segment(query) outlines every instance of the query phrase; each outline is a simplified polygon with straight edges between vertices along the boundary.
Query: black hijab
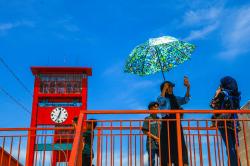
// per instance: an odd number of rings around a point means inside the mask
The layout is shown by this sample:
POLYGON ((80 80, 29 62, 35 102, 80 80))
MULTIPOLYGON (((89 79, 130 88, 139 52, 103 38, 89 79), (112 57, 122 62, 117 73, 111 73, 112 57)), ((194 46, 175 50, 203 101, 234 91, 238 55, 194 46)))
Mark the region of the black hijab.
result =
POLYGON ((176 98, 174 94, 168 94, 166 93, 165 97, 169 99, 170 101, 170 103, 171 109, 176 110, 180 110, 181 108, 178 103, 176 98))

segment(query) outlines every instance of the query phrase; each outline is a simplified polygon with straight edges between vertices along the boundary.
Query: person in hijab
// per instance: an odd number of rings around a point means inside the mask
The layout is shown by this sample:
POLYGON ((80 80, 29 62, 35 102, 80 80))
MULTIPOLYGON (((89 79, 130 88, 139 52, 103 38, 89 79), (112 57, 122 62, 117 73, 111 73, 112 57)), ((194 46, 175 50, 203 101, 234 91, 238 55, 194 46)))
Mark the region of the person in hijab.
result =
MULTIPOLYGON (((163 119, 162 123, 160 136, 161 158, 161 162, 162 166, 168 166, 172 165, 172 163, 176 166, 178 166, 178 151, 177 130, 177 125, 175 120, 176 118, 176 114, 162 114, 162 119, 163 119)), ((157 99, 158 104, 159 102, 160 110, 180 110, 182 109, 181 105, 187 104, 190 98, 190 85, 189 81, 187 77, 184 77, 184 86, 187 88, 186 93, 184 97, 175 96, 173 92, 173 90, 175 86, 175 84, 169 81, 166 81, 162 83, 160 87, 161 93, 161 94, 157 99)), ((188 156, 187 149, 184 138, 182 127, 181 128, 182 150, 184 166, 188 166, 188 156)))
MULTIPOLYGON (((238 132, 240 131, 240 127, 237 114, 214 114, 212 117, 214 126, 218 127, 219 130, 226 147, 229 154, 230 158, 229 158, 231 166, 239 166, 240 164, 240 160, 238 161, 238 155, 236 150, 236 146, 238 146, 237 141, 238 143, 238 132), (217 119, 226 119, 224 120, 215 120, 217 119)), ((237 81, 233 78, 229 76, 228 76, 221 78, 219 87, 216 91, 216 93, 210 104, 211 108, 215 109, 216 110, 235 110, 240 109, 240 93, 238 89, 237 81)))

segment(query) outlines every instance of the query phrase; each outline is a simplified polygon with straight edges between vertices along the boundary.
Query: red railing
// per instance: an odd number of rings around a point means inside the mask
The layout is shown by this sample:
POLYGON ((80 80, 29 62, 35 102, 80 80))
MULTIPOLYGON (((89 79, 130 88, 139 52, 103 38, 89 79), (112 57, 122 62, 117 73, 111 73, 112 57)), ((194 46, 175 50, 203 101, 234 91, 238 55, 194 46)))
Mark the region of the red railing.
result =
POLYGON ((82 164, 82 150, 84 146, 82 137, 83 127, 83 117, 84 117, 83 113, 80 113, 77 125, 75 131, 76 129, 76 132, 73 144, 72 151, 69 161, 69 165, 72 166, 81 166, 82 164))
MULTIPOLYGON (((176 122, 178 145, 178 157, 179 165, 183 165, 182 145, 181 128, 183 131, 188 154, 188 161, 190 166, 223 166, 230 165, 230 159, 232 159, 229 149, 230 145, 228 141, 224 142, 217 124, 223 122, 226 126, 228 121, 235 123, 240 122, 241 130, 239 133, 239 139, 236 139, 236 143, 240 146, 235 146, 237 154, 237 163, 243 166, 250 166, 250 110, 226 111, 227 110, 212 111, 196 110, 192 111, 188 110, 165 111, 130 110, 126 111, 88 111, 80 113, 76 127, 62 127, 44 126, 41 128, 0 128, 0 165, 27 165, 26 159, 28 142, 28 133, 33 133, 30 131, 36 131, 34 136, 36 139, 35 144, 34 161, 33 165, 61 165, 78 166, 82 165, 82 152, 85 145, 82 138, 82 133, 86 131, 85 124, 89 122, 97 122, 97 127, 93 130, 94 136, 91 141, 93 157, 92 164, 96 166, 143 166, 153 162, 150 156, 148 162, 148 153, 146 149, 146 137, 157 140, 160 153, 161 151, 160 143, 164 142, 160 136, 154 136, 150 135, 150 131, 145 135, 142 131, 142 126, 144 121, 144 117, 151 113, 160 113, 177 114, 176 119, 165 119, 149 120, 149 122, 156 122, 160 132, 161 122, 167 123, 176 122), (211 113, 238 113, 238 115, 249 115, 247 116, 240 116, 239 120, 225 119, 218 119, 214 120, 214 127, 210 118, 211 113), (95 115, 98 120, 83 120, 84 114, 90 114, 95 115), (181 113, 187 113, 195 118, 187 118, 181 119, 181 113), (205 118, 196 118, 201 114, 206 114, 205 118)), ((161 152, 156 158, 155 165, 161 165, 161 152)), ((152 154, 152 145, 149 143, 149 155, 152 154)), ((168 131, 168 137, 171 138, 171 133, 168 131)), ((167 144, 171 144, 171 141, 165 142, 167 144)), ((168 153, 171 159, 172 153, 168 153)), ((238 132, 234 129, 234 133, 238 132)), ((228 137, 228 132, 225 136, 228 137)))
MULTIPOLYGON (((218 166, 225 165, 230 165, 230 159, 234 156, 230 156, 229 146, 230 147, 228 140, 224 143, 218 127, 218 123, 225 123, 227 126, 227 122, 231 121, 235 124, 240 121, 241 127, 239 134, 240 139, 235 138, 236 142, 240 146, 235 146, 237 155, 237 161, 238 165, 250 165, 249 144, 250 146, 250 121, 249 117, 241 117, 237 120, 227 119, 217 119, 213 120, 215 126, 212 126, 212 121, 210 118, 202 119, 198 118, 186 119, 181 119, 181 114, 186 113, 194 115, 197 114, 229 113, 230 114, 234 113, 250 115, 250 111, 237 110, 226 110, 210 111, 198 110, 190 111, 178 110, 172 111, 156 111, 160 113, 176 114, 176 119, 166 120, 159 119, 155 121, 160 125, 163 122, 171 123, 171 121, 176 121, 178 146, 178 157, 179 165, 183 165, 182 152, 181 123, 184 134, 185 142, 188 153, 188 159, 189 165, 210 165, 208 166, 214 165, 218 166)), ((126 120, 123 118, 120 120, 97 120, 99 126, 94 130, 95 136, 93 142, 93 151, 94 153, 93 164, 97 166, 115 166, 120 165, 137 166, 135 165, 141 166, 152 162, 151 156, 148 163, 146 148, 146 138, 147 136, 142 133, 141 128, 144 121, 141 117, 139 120, 126 120)), ((127 110, 129 111, 93 111, 81 112, 89 114, 100 115, 101 119, 105 119, 105 113, 107 119, 109 119, 113 116, 123 114, 130 114, 130 117, 136 117, 136 115, 143 114, 156 113, 155 111, 127 110)), ((156 160, 156 165, 161 165, 161 154, 156 160)), ((158 140, 159 142, 163 141, 159 135, 158 140)), ((167 133, 170 138, 172 133, 167 133)), ((236 129, 234 131, 236 138, 236 129)), ((119 116, 118 118, 124 117, 125 116, 119 116)), ((167 155, 171 156, 171 152, 167 155)), ((75 162, 79 159, 75 158, 75 162)), ((227 132, 225 137, 228 137, 227 132)), ((169 144, 172 142, 165 142, 169 144)), ((75 152, 77 149, 73 149, 75 152)))
POLYGON ((0 128, 0 166, 14 165, 18 166, 19 165, 27 165, 28 163, 26 160, 26 155, 29 155, 27 150, 29 146, 31 146, 28 142, 29 131, 36 131, 36 135, 32 135, 36 139, 35 143, 34 160, 33 165, 55 165, 55 160, 59 163, 66 163, 70 156, 70 152, 72 148, 72 141, 75 136, 73 127, 52 127, 47 126, 42 128, 0 128))

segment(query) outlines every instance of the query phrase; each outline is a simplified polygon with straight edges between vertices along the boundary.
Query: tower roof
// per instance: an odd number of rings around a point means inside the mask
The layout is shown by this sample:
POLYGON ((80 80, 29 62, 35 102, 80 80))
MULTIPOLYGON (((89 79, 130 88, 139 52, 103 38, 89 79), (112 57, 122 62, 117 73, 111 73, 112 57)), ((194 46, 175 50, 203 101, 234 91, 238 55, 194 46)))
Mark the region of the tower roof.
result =
POLYGON ((92 68, 84 67, 51 67, 37 66, 33 66, 32 68, 31 66, 31 70, 33 74, 33 75, 40 74, 86 74, 88 76, 92 76, 92 68))

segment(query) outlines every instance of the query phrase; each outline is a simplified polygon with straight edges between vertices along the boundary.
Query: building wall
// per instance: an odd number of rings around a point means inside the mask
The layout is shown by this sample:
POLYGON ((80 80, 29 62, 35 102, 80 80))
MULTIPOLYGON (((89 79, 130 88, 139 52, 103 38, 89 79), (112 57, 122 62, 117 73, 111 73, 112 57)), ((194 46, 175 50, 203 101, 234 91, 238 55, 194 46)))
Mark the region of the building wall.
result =
MULTIPOLYGON (((250 121, 246 121, 245 123, 244 121, 245 133, 245 138, 244 136, 243 123, 241 123, 241 129, 242 129, 239 133, 239 143, 240 145, 239 150, 240 154, 241 166, 247 166, 247 157, 248 159, 250 164, 250 121), (246 148, 248 152, 248 158, 247 156, 246 153, 247 155, 246 148), (246 143, 245 141, 246 139, 246 143)), ((238 118, 243 119, 250 119, 250 114, 243 114, 238 116, 240 117, 238 118)), ((246 105, 241 108, 243 110, 250 110, 250 103, 249 101, 246 105)))

